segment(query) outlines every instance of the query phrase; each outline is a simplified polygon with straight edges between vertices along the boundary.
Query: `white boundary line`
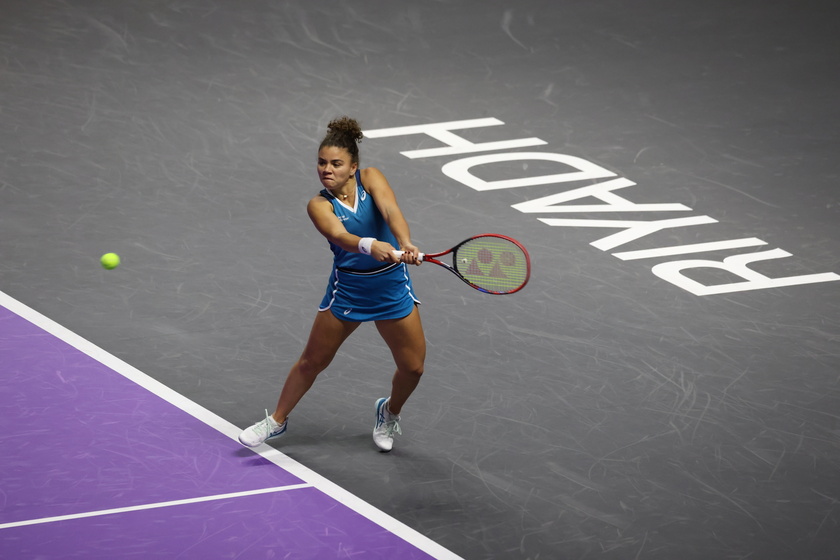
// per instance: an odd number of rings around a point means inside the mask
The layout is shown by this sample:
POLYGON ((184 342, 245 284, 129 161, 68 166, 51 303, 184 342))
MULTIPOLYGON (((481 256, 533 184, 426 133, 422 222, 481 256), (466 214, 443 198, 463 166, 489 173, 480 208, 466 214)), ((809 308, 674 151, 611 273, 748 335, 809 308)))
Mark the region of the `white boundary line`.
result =
MULTIPOLYGON (((73 332, 1 291, 0 304, 18 315, 172 404, 232 439, 238 447, 238 436, 242 429, 173 390, 73 332)), ((266 444, 262 444, 253 451, 346 506, 426 553, 439 560, 464 560, 459 556, 387 514, 381 511, 329 480, 266 444)))
POLYGON ((285 491, 313 487, 309 484, 298 484, 285 486, 209 496, 131 506, 50 517, 13 522, 0 524, 0 530, 10 528, 70 520, 101 516, 160 508, 227 499, 285 491))

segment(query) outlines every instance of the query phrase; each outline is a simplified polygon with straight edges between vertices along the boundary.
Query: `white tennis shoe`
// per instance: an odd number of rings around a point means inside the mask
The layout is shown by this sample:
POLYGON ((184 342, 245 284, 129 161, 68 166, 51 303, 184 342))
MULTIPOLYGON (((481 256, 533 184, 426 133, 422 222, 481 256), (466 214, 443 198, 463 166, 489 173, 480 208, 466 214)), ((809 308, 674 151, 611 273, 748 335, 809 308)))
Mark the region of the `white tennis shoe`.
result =
POLYGON ((391 413, 388 409, 388 403, 390 399, 380 398, 375 403, 376 420, 373 432, 373 439, 377 447, 384 452, 388 452, 393 449, 394 433, 402 434, 399 423, 400 417, 391 413))
POLYGON ((248 447, 255 447, 263 443, 269 439, 278 437, 284 434, 287 428, 288 419, 279 425, 266 410, 266 418, 258 422, 241 432, 238 439, 244 445, 248 447))

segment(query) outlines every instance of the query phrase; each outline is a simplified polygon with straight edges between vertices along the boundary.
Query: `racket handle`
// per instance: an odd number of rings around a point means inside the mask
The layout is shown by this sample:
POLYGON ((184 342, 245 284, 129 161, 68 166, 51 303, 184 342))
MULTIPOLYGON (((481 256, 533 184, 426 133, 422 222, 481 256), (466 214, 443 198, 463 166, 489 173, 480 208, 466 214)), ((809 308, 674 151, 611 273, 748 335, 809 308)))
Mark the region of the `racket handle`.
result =
MULTIPOLYGON (((394 249, 393 254, 398 257, 401 257, 404 252, 404 251, 399 250, 395 250, 394 249)), ((422 262, 423 259, 424 261, 425 253, 420 252, 419 254, 419 258, 422 262)))

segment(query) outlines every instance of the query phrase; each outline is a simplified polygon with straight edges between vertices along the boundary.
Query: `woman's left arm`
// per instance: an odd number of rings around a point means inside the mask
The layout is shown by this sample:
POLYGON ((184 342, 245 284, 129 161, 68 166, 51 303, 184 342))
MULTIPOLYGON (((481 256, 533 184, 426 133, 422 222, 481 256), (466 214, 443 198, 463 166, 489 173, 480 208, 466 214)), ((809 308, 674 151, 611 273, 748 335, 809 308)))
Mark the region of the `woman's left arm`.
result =
POLYGON ((367 168, 362 170, 362 182, 373 198, 376 205, 397 240, 400 250, 407 252, 402 261, 412 264, 420 264, 418 248, 411 243, 410 229, 397 203, 393 190, 384 175, 377 168, 367 168))

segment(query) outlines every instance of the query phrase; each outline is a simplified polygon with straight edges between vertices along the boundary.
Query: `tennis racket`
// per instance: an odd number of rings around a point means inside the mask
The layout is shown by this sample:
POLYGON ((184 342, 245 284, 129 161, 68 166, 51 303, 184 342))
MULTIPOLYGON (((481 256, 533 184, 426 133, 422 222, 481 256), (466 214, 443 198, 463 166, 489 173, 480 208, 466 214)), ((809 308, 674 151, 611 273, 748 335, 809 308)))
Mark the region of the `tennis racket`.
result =
MULTIPOLYGON (((423 262, 429 262, 443 267, 451 272, 471 287, 485 293, 497 295, 512 294, 522 289, 528 282, 530 275, 530 257, 524 246, 512 238, 498 234, 481 234, 467 239, 445 251, 431 254, 420 253, 420 257, 423 262), (438 259, 451 254, 451 264, 438 259)), ((395 251, 400 256, 403 251, 395 251)))

